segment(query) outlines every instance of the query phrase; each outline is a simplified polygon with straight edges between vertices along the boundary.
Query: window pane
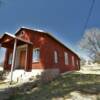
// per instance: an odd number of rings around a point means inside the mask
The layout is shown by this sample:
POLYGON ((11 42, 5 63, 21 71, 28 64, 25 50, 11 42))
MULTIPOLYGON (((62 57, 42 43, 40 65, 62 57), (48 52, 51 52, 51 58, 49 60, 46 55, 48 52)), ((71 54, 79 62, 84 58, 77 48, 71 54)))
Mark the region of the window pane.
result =
POLYGON ((8 63, 11 64, 12 62, 12 52, 9 56, 9 60, 8 63))
POLYGON ((38 49, 34 49, 33 52, 33 62, 39 62, 40 58, 40 49, 36 48, 38 49))
POLYGON ((57 63, 58 63, 58 58, 57 51, 54 51, 54 62, 57 63))
POLYGON ((64 53, 65 57, 65 64, 68 65, 68 53, 66 52, 64 53))
POLYGON ((74 56, 72 56, 72 65, 74 66, 75 65, 74 56))
POLYGON ((77 67, 78 65, 78 59, 77 61, 77 67))

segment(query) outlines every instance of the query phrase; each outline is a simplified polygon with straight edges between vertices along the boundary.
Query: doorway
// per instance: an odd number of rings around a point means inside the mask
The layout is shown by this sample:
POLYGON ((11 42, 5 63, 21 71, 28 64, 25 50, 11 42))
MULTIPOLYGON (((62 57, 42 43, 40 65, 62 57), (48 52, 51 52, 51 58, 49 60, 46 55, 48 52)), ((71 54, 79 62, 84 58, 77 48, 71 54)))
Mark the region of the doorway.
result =
POLYGON ((21 50, 20 53, 20 58, 19 65, 21 69, 25 69, 25 64, 26 52, 25 50, 21 50))

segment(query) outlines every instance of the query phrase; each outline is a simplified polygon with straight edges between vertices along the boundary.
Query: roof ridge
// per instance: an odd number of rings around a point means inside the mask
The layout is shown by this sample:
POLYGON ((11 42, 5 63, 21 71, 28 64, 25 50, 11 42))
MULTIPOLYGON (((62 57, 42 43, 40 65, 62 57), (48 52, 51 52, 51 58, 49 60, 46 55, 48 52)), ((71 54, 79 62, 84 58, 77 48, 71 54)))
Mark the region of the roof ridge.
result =
POLYGON ((19 29, 16 33, 22 29, 27 29, 28 30, 40 32, 46 34, 50 36, 55 40, 66 48, 68 49, 77 56, 79 57, 78 54, 65 45, 64 43, 59 40, 60 39, 55 38, 55 36, 54 36, 49 32, 44 31, 42 30, 43 31, 36 29, 29 28, 27 27, 23 27, 19 28, 19 29))

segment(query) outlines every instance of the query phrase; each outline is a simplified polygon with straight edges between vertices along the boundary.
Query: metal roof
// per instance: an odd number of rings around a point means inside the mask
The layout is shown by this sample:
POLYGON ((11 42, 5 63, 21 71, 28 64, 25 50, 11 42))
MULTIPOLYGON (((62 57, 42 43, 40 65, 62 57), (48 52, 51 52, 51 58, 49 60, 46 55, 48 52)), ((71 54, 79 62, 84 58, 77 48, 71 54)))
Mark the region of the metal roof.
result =
POLYGON ((15 36, 20 30, 24 29, 34 31, 39 32, 45 34, 46 34, 51 37, 60 44, 64 46, 66 48, 77 56, 79 57, 77 58, 80 58, 76 53, 69 48, 64 44, 61 42, 56 38, 52 35, 51 34, 51 33, 38 29, 34 29, 26 27, 22 27, 17 30, 15 36))

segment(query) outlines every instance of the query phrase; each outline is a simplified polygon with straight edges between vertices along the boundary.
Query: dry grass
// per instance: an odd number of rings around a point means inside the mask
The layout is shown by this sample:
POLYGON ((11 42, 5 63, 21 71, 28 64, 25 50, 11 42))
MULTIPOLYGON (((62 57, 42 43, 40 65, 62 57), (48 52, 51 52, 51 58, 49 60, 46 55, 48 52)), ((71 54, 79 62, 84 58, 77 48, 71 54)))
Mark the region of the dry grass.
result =
MULTIPOLYGON (((26 89, 28 87, 24 87, 26 88, 24 89, 21 89, 21 91, 17 90, 16 90, 8 100, 100 100, 100 70, 98 72, 98 68, 100 69, 99 67, 93 68, 95 69, 84 66, 86 67, 85 69, 78 72, 74 72, 64 75, 63 75, 59 77, 55 80, 47 84, 39 84, 37 87, 33 88, 35 87, 28 89, 26 89)), ((0 89, 10 86, 9 85, 8 83, 3 83, 1 80, 0 85, 0 89)))
MULTIPOLYGON (((61 76, 55 80, 50 83, 44 85, 42 84, 35 88, 31 88, 30 90, 26 91, 19 92, 18 90, 14 95, 13 93, 13 96, 8 100, 28 100, 26 99, 31 100, 70 100, 68 99, 73 100, 84 100, 81 98, 87 98, 85 97, 91 98, 88 100, 99 100, 100 98, 100 75, 92 74, 83 74, 76 72, 72 72, 74 73, 71 73, 61 76), (77 98, 76 96, 77 94, 77 98)), ((86 100, 88 99, 83 99, 86 100)))

